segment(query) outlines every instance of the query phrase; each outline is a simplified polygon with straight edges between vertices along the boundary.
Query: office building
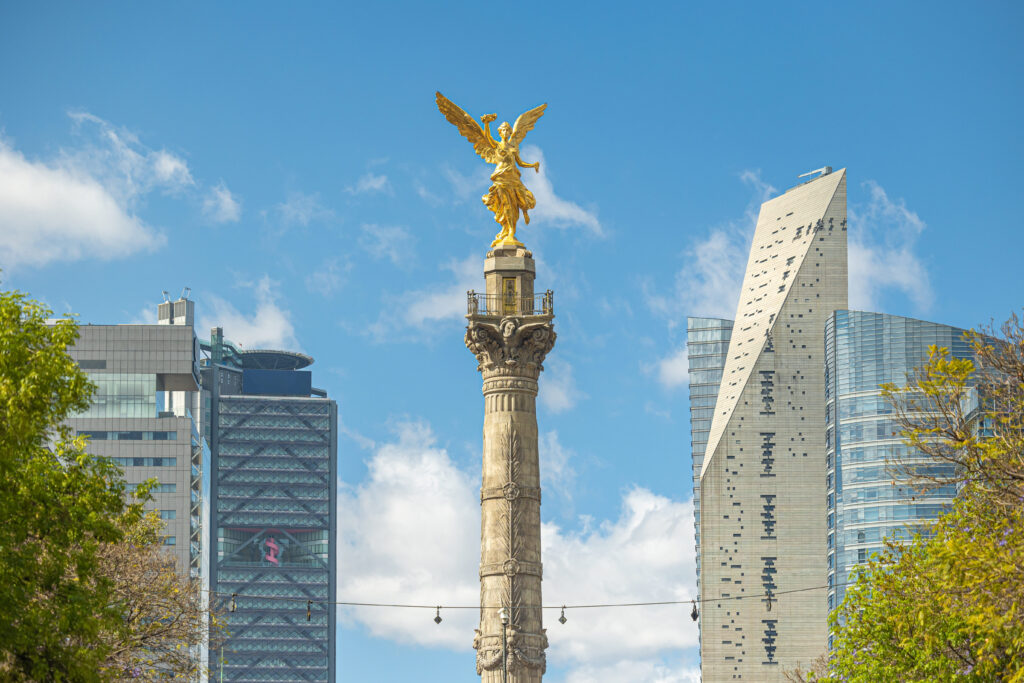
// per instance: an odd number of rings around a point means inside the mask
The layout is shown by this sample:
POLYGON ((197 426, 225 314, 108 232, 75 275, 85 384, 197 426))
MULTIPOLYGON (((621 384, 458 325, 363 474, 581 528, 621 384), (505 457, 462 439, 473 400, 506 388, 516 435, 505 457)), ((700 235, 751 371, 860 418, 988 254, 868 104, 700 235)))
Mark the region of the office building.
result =
POLYGON ((830 315, 825 328, 826 376, 826 507, 828 587, 827 606, 830 611, 842 603, 850 571, 883 548, 885 538, 908 539, 923 525, 949 510, 956 492, 954 484, 922 491, 910 486, 895 462, 913 465, 921 474, 937 476, 952 474, 951 465, 933 462, 904 444, 893 416, 893 409, 883 396, 879 384, 905 385, 908 377, 927 360, 929 345, 948 348, 954 358, 974 358, 970 344, 963 338, 964 330, 939 324, 877 313, 841 310, 830 315))
POLYGON ((243 350, 224 338, 221 328, 214 328, 209 342, 202 342, 203 432, 208 436, 213 458, 210 527, 217 544, 211 546, 211 588, 224 604, 235 606, 226 614, 231 635, 222 650, 210 651, 210 669, 230 682, 335 681, 335 609, 324 602, 335 599, 337 555, 336 540, 337 406, 323 391, 312 387, 309 366, 314 360, 300 353, 266 350, 243 350))
POLYGON ((122 466, 129 491, 150 478, 158 480, 147 508, 157 510, 165 525, 165 548, 176 558, 178 570, 200 580, 205 578, 203 508, 209 480, 209 450, 200 435, 198 413, 199 369, 199 347, 192 327, 194 302, 184 299, 159 305, 159 325, 82 325, 78 342, 68 352, 97 387, 90 408, 68 420, 75 432, 89 437, 88 452, 110 458, 122 466))
POLYGON ((748 680, 760 683, 784 680, 785 671, 820 656, 827 647, 826 600, 823 592, 815 597, 789 592, 822 585, 826 574, 825 542, 825 394, 823 333, 826 319, 836 310, 847 308, 846 172, 826 168, 821 175, 764 203, 759 214, 718 393, 700 466, 700 540, 701 656, 702 678, 706 681, 748 680))

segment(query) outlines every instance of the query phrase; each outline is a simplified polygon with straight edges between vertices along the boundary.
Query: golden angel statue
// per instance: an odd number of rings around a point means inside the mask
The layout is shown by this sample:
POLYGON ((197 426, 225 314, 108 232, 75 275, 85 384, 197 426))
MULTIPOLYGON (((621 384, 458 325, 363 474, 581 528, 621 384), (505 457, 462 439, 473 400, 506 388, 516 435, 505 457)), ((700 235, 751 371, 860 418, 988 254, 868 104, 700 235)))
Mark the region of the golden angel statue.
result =
POLYGON ((482 201, 491 210, 502 229, 496 236, 491 246, 525 246, 516 237, 516 225, 521 210, 526 224, 530 222, 528 211, 536 206, 535 196, 523 185, 519 168, 532 168, 539 173, 539 162, 525 164, 519 154, 519 146, 544 112, 547 105, 542 104, 520 115, 513 126, 503 121, 498 128, 500 140, 496 140, 492 137, 489 126, 497 118, 497 114, 489 114, 481 117, 483 127, 462 109, 437 92, 436 101, 439 109, 449 122, 456 126, 461 134, 472 143, 477 154, 496 167, 490 176, 492 184, 482 201))

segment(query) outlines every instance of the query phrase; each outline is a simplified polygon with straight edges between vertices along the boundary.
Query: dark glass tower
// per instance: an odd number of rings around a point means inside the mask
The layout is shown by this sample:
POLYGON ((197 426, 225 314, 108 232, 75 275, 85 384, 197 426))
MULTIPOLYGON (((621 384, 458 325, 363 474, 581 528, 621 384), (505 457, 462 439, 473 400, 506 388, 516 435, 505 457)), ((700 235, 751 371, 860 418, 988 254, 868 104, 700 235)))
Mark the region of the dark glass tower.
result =
POLYGON ((211 587, 220 600, 234 600, 236 610, 227 614, 231 636, 222 649, 210 653, 210 672, 236 682, 335 681, 335 611, 324 602, 334 599, 336 584, 336 555, 337 405, 324 391, 311 387, 310 357, 290 351, 242 351, 224 339, 222 330, 215 327, 209 343, 203 343, 203 424, 212 450, 211 527, 217 541, 211 547, 211 587))

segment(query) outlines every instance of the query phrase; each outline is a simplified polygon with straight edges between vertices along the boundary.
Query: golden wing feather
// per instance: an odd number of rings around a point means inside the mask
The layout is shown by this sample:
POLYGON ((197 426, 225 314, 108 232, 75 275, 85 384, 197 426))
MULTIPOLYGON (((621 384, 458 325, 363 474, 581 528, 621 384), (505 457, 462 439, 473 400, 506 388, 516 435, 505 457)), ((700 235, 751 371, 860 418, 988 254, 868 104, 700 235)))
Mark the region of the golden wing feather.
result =
POLYGON ((436 102, 440 111, 450 123, 456 126, 460 133, 473 144, 475 152, 489 163, 497 163, 497 159, 494 158, 493 145, 478 122, 463 110, 445 97, 440 92, 436 92, 436 102))
POLYGON ((512 135, 510 141, 513 145, 517 146, 522 143, 527 133, 532 130, 536 123, 543 114, 546 108, 547 104, 545 103, 525 112, 518 117, 514 125, 512 135))

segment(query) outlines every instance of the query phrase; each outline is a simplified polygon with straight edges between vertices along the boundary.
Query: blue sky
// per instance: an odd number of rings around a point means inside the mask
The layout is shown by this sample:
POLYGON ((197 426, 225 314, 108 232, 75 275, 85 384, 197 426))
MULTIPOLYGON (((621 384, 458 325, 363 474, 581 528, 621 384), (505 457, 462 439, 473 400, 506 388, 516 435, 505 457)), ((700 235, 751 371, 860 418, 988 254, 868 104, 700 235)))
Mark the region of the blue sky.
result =
MULTIPOLYGON (((540 423, 545 492, 545 603, 689 599, 694 589, 684 342, 686 314, 732 315, 757 205, 820 165, 849 168, 852 306, 970 327, 1021 307, 1023 238, 1014 209, 1022 187, 1022 7, 1012 3, 700 4, 566 3, 489 6, 478 3, 249 4, 5 3, 0 7, 0 264, 3 287, 23 289, 88 323, 140 322, 152 318, 161 292, 191 287, 203 335, 213 323, 247 347, 295 348, 315 356, 314 381, 337 399, 346 435, 341 440, 341 599, 473 605, 477 599, 480 378, 462 340, 465 290, 482 287, 482 259, 496 227, 481 201, 488 169, 434 107, 436 89, 476 116, 495 111, 504 121, 543 101, 550 105, 523 149, 527 161, 542 159, 542 176, 523 175, 539 198, 534 222, 519 233, 539 261, 538 287, 555 289, 558 340, 542 380, 540 423)), ((549 613, 549 681, 693 681, 696 632, 685 608, 571 612, 564 627, 549 613)), ((341 681, 473 680, 472 614, 449 612, 439 627, 428 613, 345 611, 338 642, 341 681)))

